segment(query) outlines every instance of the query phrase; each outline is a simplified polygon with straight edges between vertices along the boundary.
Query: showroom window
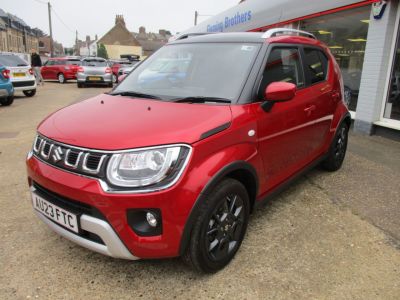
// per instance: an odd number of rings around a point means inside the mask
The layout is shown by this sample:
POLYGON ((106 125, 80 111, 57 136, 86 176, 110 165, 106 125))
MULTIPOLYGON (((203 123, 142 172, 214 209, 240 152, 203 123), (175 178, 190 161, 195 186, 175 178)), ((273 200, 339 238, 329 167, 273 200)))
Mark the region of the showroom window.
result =
POLYGON ((371 6, 370 5, 334 13, 301 21, 296 25, 301 29, 312 33, 320 40, 327 44, 338 63, 342 72, 345 88, 345 98, 350 110, 355 111, 356 109, 363 65, 366 44, 369 25, 371 6))
POLYGON ((391 73, 390 84, 389 89, 389 93, 386 101, 384 113, 383 117, 388 119, 399 120, 400 122, 400 39, 400 35, 398 32, 397 39, 394 54, 393 63, 391 73))

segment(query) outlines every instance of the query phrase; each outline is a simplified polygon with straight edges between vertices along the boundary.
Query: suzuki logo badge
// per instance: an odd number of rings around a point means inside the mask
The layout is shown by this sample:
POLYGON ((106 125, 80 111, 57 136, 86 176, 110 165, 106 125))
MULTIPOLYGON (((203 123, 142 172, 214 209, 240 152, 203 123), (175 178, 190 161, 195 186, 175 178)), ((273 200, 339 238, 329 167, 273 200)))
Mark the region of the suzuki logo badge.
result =
POLYGON ((55 163, 56 162, 57 162, 61 160, 62 158, 63 153, 64 155, 62 148, 58 146, 54 151, 52 157, 55 163))

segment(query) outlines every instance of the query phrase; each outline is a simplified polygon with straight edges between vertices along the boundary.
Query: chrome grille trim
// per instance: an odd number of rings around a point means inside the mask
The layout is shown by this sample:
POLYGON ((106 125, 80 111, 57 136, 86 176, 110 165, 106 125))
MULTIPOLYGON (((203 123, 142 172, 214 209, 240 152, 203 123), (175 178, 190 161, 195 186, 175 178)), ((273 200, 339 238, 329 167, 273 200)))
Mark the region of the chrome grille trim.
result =
POLYGON ((89 174, 95 177, 103 177, 105 166, 105 160, 112 154, 100 153, 95 150, 81 148, 68 145, 37 135, 34 141, 33 148, 33 155, 50 165, 54 166, 61 169, 69 170, 74 173, 81 174, 89 174), (88 159, 92 156, 99 157, 98 164, 94 163, 92 166, 88 167, 88 159), (75 153, 77 156, 75 163, 71 163, 71 153, 75 153))
POLYGON ((93 174, 98 174, 105 158, 107 157, 106 155, 102 155, 100 158, 98 165, 99 166, 95 169, 92 169, 87 166, 87 163, 89 156, 94 155, 90 153, 86 153, 84 156, 82 166, 83 171, 93 174))
POLYGON ((72 169, 77 169, 80 161, 80 159, 83 153, 81 152, 78 153, 78 158, 77 156, 76 162, 75 164, 71 164, 68 162, 71 150, 72 149, 68 149, 65 154, 64 165, 72 169))
POLYGON ((47 141, 43 140, 41 147, 40 154, 43 159, 48 160, 50 156, 52 149, 54 145, 55 144, 50 144, 49 149, 46 155, 45 150, 47 143, 47 141))

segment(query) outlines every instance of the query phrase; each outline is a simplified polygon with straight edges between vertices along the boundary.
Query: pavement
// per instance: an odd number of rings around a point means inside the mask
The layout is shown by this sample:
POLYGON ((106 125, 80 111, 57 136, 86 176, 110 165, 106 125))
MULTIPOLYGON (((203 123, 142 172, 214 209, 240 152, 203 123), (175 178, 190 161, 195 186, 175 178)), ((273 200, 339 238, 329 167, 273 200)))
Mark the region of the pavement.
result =
POLYGON ((226 299, 400 299, 400 143, 376 136, 368 137, 351 134, 348 152, 342 169, 332 174, 316 169, 301 178, 293 185, 252 215, 247 234, 241 248, 232 262, 223 270, 213 275, 201 275, 194 272, 177 259, 142 261, 125 261, 106 257, 77 246, 52 232, 33 213, 28 189, 24 162, 26 154, 31 148, 36 126, 45 116, 62 107, 109 90, 104 88, 77 89, 75 83, 60 84, 47 82, 33 98, 18 97, 11 107, 0 107, 0 235, 1 239, 0 256, 0 299, 134 299, 138 298, 161 299, 226 299))

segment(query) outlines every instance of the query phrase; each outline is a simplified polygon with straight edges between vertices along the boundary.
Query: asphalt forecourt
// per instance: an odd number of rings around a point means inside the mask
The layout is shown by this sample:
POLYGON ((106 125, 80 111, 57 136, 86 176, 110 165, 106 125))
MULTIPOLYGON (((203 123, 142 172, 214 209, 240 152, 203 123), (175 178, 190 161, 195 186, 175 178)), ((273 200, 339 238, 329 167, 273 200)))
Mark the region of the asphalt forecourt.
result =
POLYGON ((199 275, 186 266, 178 259, 142 261, 129 261, 113 259, 82 248, 52 232, 34 213, 26 178, 25 157, 32 146, 36 126, 47 115, 62 107, 109 90, 109 88, 95 88, 77 89, 76 83, 59 84, 49 82, 38 88, 36 96, 29 98, 17 96, 12 106, 0 108, 0 228, 2 245, 0 252, 0 299, 129 299, 143 297, 154 299, 187 298, 285 299, 400 299, 400 223, 398 179, 400 175, 400 166, 392 159, 400 155, 400 143, 378 137, 366 137, 351 135, 348 153, 342 169, 335 173, 328 173, 317 169, 309 173, 265 206, 260 208, 252 215, 245 240, 233 261, 223 270, 213 275, 199 275))

